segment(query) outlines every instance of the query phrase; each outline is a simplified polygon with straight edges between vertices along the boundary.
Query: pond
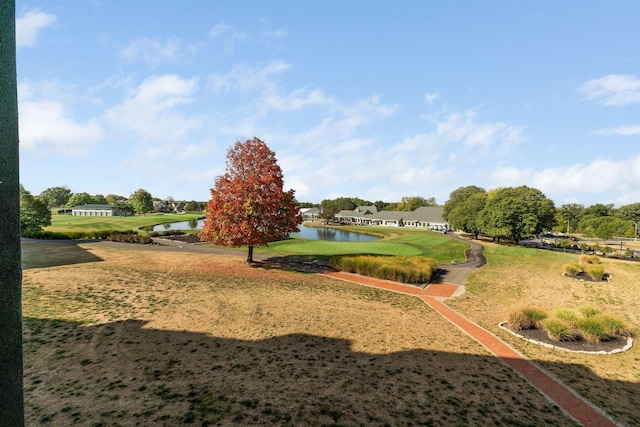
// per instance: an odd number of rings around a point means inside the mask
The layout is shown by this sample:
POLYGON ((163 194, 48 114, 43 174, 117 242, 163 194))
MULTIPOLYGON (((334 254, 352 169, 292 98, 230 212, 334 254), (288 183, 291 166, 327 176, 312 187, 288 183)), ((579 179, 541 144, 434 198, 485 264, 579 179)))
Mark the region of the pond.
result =
MULTIPOLYGON (((337 241, 347 242, 370 241, 380 240, 379 237, 353 232, 328 228, 320 228, 300 226, 300 231, 290 235, 306 239, 314 240, 337 241)), ((184 221, 172 223, 160 224, 153 227, 153 231, 161 232, 169 230, 195 230, 202 229, 204 225, 204 218, 199 219, 194 219, 190 221, 184 221)))

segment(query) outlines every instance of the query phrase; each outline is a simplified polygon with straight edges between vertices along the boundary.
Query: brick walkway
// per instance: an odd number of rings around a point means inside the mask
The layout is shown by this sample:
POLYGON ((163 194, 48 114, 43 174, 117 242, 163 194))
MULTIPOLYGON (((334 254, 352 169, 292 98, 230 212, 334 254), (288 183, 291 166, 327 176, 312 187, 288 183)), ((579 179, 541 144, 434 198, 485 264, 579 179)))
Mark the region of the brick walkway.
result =
POLYGON ((585 427, 614 427, 618 425, 601 411, 575 393, 500 339, 485 329, 464 317, 446 305, 440 300, 452 297, 458 291, 458 286, 444 283, 430 284, 424 289, 389 281, 381 280, 344 272, 323 273, 324 275, 337 279, 405 294, 420 298, 429 306, 462 331, 478 342, 537 389, 548 399, 557 405, 567 414, 585 427))

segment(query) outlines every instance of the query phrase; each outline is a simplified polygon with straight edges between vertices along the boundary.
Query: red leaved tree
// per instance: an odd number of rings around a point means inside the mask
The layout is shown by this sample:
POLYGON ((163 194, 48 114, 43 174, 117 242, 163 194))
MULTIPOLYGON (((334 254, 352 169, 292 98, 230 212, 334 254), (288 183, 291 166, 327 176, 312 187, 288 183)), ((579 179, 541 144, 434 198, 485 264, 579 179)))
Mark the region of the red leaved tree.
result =
POLYGON ((262 140, 255 138, 237 143, 227 152, 226 174, 216 177, 215 186, 211 190, 211 199, 208 203, 208 209, 201 240, 224 246, 248 246, 247 262, 253 262, 253 246, 265 246, 270 242, 287 238, 291 232, 299 231, 298 225, 302 223, 302 218, 294 199, 294 190, 283 192, 283 176, 274 153, 262 140))

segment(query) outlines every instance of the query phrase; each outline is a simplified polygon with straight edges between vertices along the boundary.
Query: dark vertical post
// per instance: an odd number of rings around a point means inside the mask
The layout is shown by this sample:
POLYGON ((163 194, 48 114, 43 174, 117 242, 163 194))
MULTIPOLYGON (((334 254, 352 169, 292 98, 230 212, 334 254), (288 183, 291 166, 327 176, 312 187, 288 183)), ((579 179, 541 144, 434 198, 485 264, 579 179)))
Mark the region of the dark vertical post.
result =
POLYGON ((20 234, 19 177, 19 167, 18 154, 19 150, 18 127, 15 22, 15 0, 0 0, 0 201, 2 208, 0 215, 0 425, 4 427, 24 427, 22 336, 21 284, 22 279, 20 234))

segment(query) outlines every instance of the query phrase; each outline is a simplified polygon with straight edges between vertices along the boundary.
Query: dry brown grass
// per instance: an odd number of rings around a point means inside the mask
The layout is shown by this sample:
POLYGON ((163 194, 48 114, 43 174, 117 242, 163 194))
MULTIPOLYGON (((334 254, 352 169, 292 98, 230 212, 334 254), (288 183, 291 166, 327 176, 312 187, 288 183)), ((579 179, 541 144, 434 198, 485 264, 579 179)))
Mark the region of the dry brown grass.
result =
POLYGON ((477 272, 468 282, 469 297, 450 303, 452 307, 482 325, 553 373, 566 384, 617 419, 629 425, 640 425, 640 410, 637 405, 640 394, 640 349, 637 344, 628 352, 610 356, 581 355, 546 349, 517 339, 504 333, 497 327, 497 323, 507 319, 510 312, 522 306, 532 306, 550 312, 560 307, 577 311, 582 306, 597 306, 605 313, 623 318, 636 334, 640 331, 640 264, 632 262, 602 259, 606 271, 611 274, 611 282, 597 282, 579 281, 561 275, 567 262, 576 262, 578 256, 523 248, 507 248, 487 243, 485 247, 489 264, 477 272))
MULTIPOLYGON (((25 368, 27 425, 65 426, 284 425, 574 425, 572 421, 502 363, 415 298, 336 281, 321 276, 249 267, 239 258, 207 254, 114 249, 99 243, 57 248, 60 260, 50 254, 45 267, 24 270, 25 368), (76 258, 64 255, 76 251, 76 258)), ((48 249, 29 246, 24 262, 48 249)))

